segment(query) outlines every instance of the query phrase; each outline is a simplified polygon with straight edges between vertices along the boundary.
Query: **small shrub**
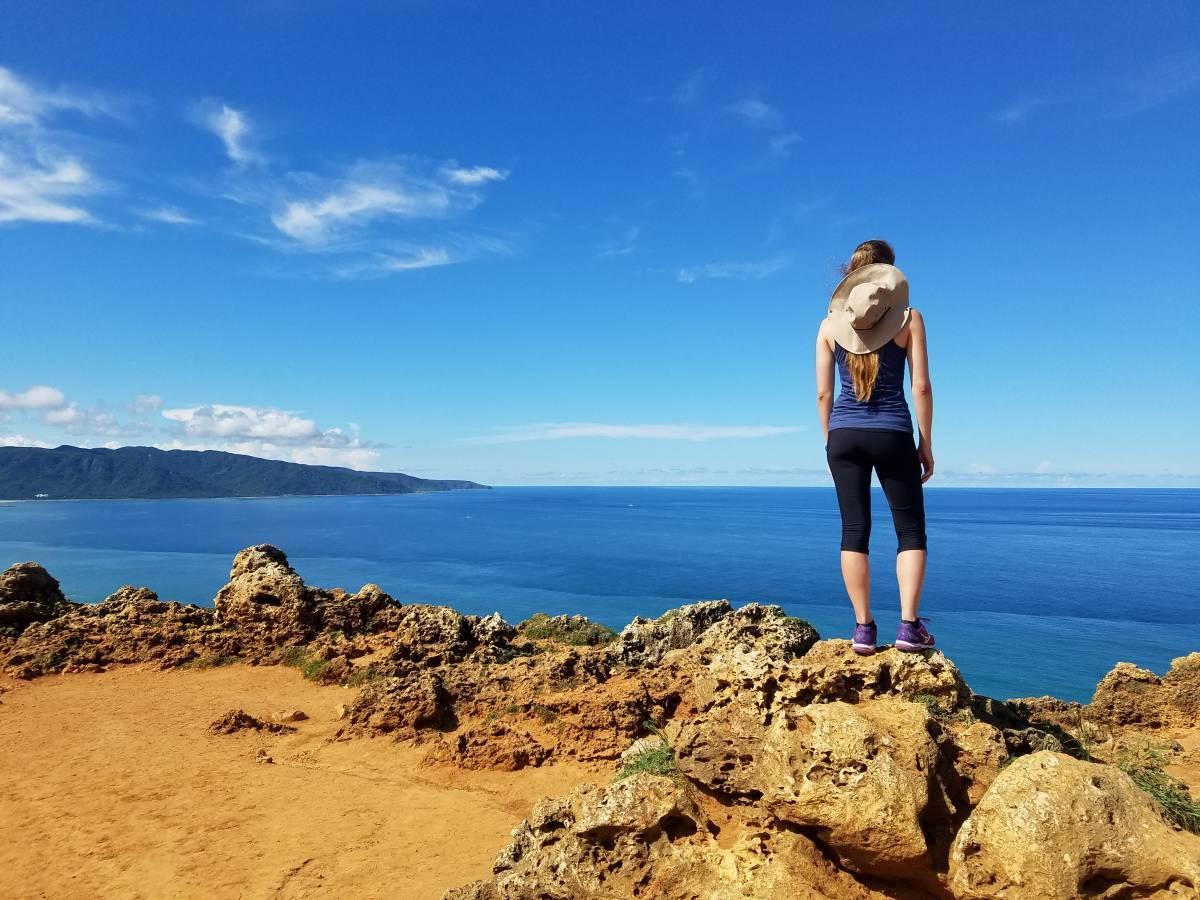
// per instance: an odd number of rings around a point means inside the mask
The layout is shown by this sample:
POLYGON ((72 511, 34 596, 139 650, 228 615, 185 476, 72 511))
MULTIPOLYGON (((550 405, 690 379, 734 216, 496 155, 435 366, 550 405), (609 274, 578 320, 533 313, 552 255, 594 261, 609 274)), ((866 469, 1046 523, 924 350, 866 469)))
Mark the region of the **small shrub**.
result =
POLYGON ((1118 767, 1128 775, 1156 804, 1165 820, 1191 833, 1200 833, 1200 803, 1191 797, 1188 787, 1165 772, 1166 758, 1161 751, 1147 745, 1138 749, 1126 750, 1118 761, 1118 767))
POLYGON ((520 712, 520 706, 514 703, 508 703, 504 708, 504 713, 507 715, 514 715, 520 712))
POLYGON ((546 640, 576 646, 591 646, 609 643, 616 637, 616 633, 610 628, 599 623, 588 621, 582 617, 552 617, 544 613, 536 613, 519 626, 521 631, 527 638, 535 640, 546 640))
POLYGON ((559 716, 557 711, 547 706, 536 704, 533 707, 533 711, 544 724, 549 724, 557 720, 559 716))

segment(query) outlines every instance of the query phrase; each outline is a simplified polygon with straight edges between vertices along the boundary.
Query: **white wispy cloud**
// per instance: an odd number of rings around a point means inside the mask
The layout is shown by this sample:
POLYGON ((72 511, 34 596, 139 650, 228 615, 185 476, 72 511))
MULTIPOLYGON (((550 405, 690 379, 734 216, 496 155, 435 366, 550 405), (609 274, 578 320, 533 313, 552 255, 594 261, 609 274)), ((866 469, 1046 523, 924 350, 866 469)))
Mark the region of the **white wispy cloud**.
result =
POLYGON ((163 399, 160 395, 146 393, 148 394, 138 394, 127 404, 127 408, 130 412, 143 415, 158 411, 163 406, 163 399))
POLYGON ((674 102, 684 106, 691 106, 696 104, 700 99, 705 85, 709 76, 709 70, 705 68, 698 68, 690 73, 686 79, 678 86, 673 95, 674 102))
POLYGON ((193 116, 199 125, 217 136, 224 146, 226 154, 235 167, 244 168, 264 162, 264 158, 257 149, 254 129, 248 114, 221 101, 207 100, 198 105, 193 112, 193 116))
POLYGON ((177 208, 172 206, 159 206, 151 208, 140 209, 135 211, 138 216, 146 220, 175 225, 196 225, 201 224, 199 220, 177 208))
POLYGON ((62 408, 51 410, 43 414, 43 420, 46 424, 55 426, 75 435, 84 435, 92 437, 125 437, 145 433, 151 430, 151 426, 144 422, 122 422, 111 410, 95 407, 83 407, 73 401, 62 408))
POLYGON ((204 437, 266 439, 277 441, 308 441, 323 435, 314 421, 283 410, 223 404, 163 409, 162 416, 180 425, 183 433, 191 437, 204 437))
POLYGON ((25 436, 21 434, 12 434, 8 435, 0 435, 0 446, 11 447, 27 447, 48 448, 52 445, 41 440, 25 436))
POLYGON ((324 243, 339 235, 346 229, 388 216, 403 218, 433 217, 445 214, 450 206, 449 194, 437 187, 390 182, 374 183, 350 181, 319 199, 287 202, 281 210, 271 217, 277 229, 292 239, 309 244, 324 243))
MULTIPOLYGON (((494 179, 473 174, 481 170, 441 170, 431 173, 428 164, 416 159, 402 160, 358 161, 341 176, 330 179, 310 174, 292 176, 291 181, 302 183, 303 196, 287 196, 278 204, 270 219, 278 232, 295 243, 309 248, 323 249, 361 235, 372 226, 412 226, 414 222, 450 218, 476 207, 483 199, 477 188, 494 179), (468 172, 468 180, 452 177, 455 171, 468 172)), ((365 246, 361 250, 379 250, 379 247, 365 246)), ((377 229, 374 236, 383 237, 377 229)))
POLYGON ((66 112, 91 117, 117 114, 117 102, 107 102, 101 95, 88 95, 61 88, 45 88, 21 78, 9 69, 0 67, 0 223, 28 222, 95 225, 97 220, 82 202, 103 189, 104 183, 93 171, 77 147, 68 146, 76 141, 70 133, 57 126, 57 119, 66 112))
POLYGON ((1063 104, 1068 102, 1067 98, 1054 96, 1028 98, 1016 101, 997 113, 995 117, 998 122, 1007 125, 1015 125, 1021 123, 1037 110, 1047 107, 1063 104))
POLYGON ((687 285, 705 279, 725 279, 756 280, 768 277, 786 268, 790 263, 790 257, 780 255, 759 261, 751 261, 710 263, 692 267, 681 268, 677 274, 678 281, 687 285))
POLYGON ((801 135, 794 133, 787 133, 774 136, 769 140, 769 146, 771 153, 777 156, 785 157, 790 155, 792 147, 802 140, 801 135))
POLYGON ((210 405, 163 409, 161 415, 175 424, 179 434, 172 445, 181 449, 215 449, 298 462, 350 466, 356 468, 369 467, 379 456, 378 450, 371 444, 361 439, 354 429, 321 428, 311 419, 280 409, 223 404, 210 405))
POLYGON ((333 277, 343 279, 366 279, 380 277, 395 273, 442 266, 454 263, 456 258, 448 247, 419 247, 402 254, 390 253, 372 253, 362 259, 353 261, 333 268, 330 273, 333 277))
POLYGON ((34 385, 23 391, 12 393, 0 389, 0 410, 35 410, 52 409, 63 407, 66 403, 66 398, 63 392, 57 388, 44 385, 34 385))
POLYGON ((746 98, 726 106, 727 110, 753 126, 774 127, 781 123, 782 117, 776 109, 766 102, 757 98, 746 98))
POLYGON ((1176 100, 1200 88, 1200 58, 1195 55, 1175 55, 1156 61, 1140 72, 1119 80, 1112 91, 1109 102, 1111 115, 1124 116, 1140 113, 1176 100))
POLYGON ((506 171, 484 166, 478 166, 470 168, 447 167, 442 170, 448 180, 458 185, 473 186, 493 181, 505 181, 510 173, 506 171))
POLYGON ((483 444, 495 444, 580 438, 681 440, 699 442, 721 439, 754 439, 794 433, 804 430, 798 426, 759 425, 755 426, 732 426, 697 424, 618 424, 596 423, 540 423, 511 428, 497 429, 497 433, 464 439, 464 443, 483 444))
POLYGON ((636 250, 641 230, 640 226, 632 225, 626 228, 620 237, 610 241, 602 247, 597 254, 600 258, 604 258, 628 255, 636 250))

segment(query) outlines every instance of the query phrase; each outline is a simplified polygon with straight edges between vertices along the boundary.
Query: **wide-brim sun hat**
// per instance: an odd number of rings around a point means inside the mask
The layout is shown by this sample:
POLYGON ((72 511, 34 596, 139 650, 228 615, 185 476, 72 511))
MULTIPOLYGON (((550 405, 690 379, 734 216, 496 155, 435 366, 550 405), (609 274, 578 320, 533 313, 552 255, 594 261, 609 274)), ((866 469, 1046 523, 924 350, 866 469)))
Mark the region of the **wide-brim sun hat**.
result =
POLYGON ((877 351, 891 340, 904 328, 910 317, 908 282, 903 273, 893 265, 878 263, 863 266, 846 275, 834 291, 830 301, 828 315, 829 329, 836 342, 849 353, 863 354, 877 351))

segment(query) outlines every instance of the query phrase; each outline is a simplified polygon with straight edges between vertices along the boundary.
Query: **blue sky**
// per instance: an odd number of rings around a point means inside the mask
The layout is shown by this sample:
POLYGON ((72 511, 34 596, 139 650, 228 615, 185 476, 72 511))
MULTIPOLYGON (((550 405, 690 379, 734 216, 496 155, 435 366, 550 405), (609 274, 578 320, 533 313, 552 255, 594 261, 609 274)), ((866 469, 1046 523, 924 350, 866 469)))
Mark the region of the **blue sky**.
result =
POLYGON ((840 263, 862 238, 889 238, 928 322, 936 401, 935 440, 941 484, 1200 484, 1200 377, 1193 351, 1200 329, 1200 8, 1191 2, 1128 4, 914 4, 883 14, 776 3, 751 4, 254 2, 194 4, 7 4, 0 40, 0 284, 6 337, 0 369, 0 443, 189 446, 507 484, 826 484, 813 398, 812 342, 840 263))

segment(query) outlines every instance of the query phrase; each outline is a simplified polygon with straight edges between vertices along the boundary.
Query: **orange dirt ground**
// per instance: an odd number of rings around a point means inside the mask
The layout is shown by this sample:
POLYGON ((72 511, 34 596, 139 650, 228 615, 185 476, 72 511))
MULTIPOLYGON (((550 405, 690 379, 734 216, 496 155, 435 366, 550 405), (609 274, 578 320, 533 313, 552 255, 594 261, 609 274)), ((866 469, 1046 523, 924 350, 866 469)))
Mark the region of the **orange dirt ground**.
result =
POLYGON ((327 743, 339 726, 335 709, 354 695, 349 690, 306 683, 295 669, 236 665, 212 670, 157 672, 124 669, 102 674, 46 677, 30 683, 0 680, 0 750, 0 817, 6 838, 0 843, 0 898, 229 898, 373 897, 438 898, 444 889, 488 876, 495 855, 538 798, 563 794, 580 781, 611 776, 568 763, 513 773, 448 769, 421 765, 424 748, 366 739, 327 743), (234 707, 265 720, 287 709, 301 709, 310 716, 293 735, 245 732, 227 737, 208 734, 209 723, 234 707), (255 762, 260 747, 271 753, 274 765, 255 762))

